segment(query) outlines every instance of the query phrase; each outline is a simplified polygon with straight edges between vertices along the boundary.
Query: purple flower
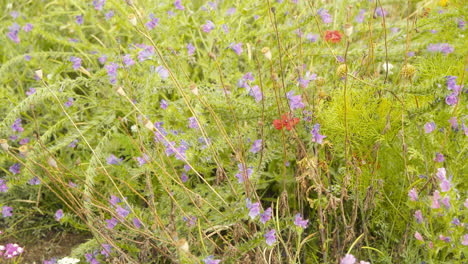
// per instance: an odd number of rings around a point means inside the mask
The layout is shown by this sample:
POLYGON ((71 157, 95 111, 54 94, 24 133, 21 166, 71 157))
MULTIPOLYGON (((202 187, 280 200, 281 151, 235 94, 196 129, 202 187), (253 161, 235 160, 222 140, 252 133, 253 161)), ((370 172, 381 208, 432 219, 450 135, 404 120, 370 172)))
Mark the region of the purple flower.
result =
POLYGON ((225 23, 224 25, 223 23, 222 28, 225 34, 227 34, 229 32, 229 28, 225 23))
POLYGON ((261 90, 258 85, 255 85, 251 87, 247 85, 246 87, 249 92, 249 96, 250 95, 254 98, 257 103, 261 101, 263 99, 263 95, 261 91, 261 90))
POLYGON ((434 190, 434 193, 432 197, 431 207, 432 209, 436 209, 440 208, 439 200, 440 198, 440 193, 437 189, 435 192, 434 190))
POLYGON ((456 117, 453 117, 449 119, 449 123, 451 124, 451 128, 454 130, 458 130, 458 121, 456 117))
POLYGON ((319 35, 317 34, 308 33, 305 38, 310 42, 313 42, 311 43, 315 42, 319 39, 319 35))
POLYGON ((115 206, 122 201, 121 200, 119 197, 118 197, 114 195, 111 195, 110 200, 109 198, 109 203, 113 206, 115 206))
POLYGON ((448 243, 450 243, 451 240, 450 237, 445 237, 445 236, 441 234, 440 236, 439 234, 439 239, 442 241, 444 241, 448 243))
POLYGON ((11 127, 13 131, 20 133, 24 131, 24 128, 22 126, 22 119, 18 118, 19 119, 16 119, 11 127))
POLYGON ((415 210, 414 216, 416 219, 417 223, 421 223, 423 222, 423 218, 421 210, 417 210, 416 212, 415 210))
POLYGON ((275 229, 272 229, 269 231, 265 234, 264 233, 265 240, 266 238, 266 243, 270 246, 272 246, 276 241, 276 237, 275 233, 276 233, 275 229))
POLYGON ((67 107, 67 108, 72 106, 74 102, 74 98, 70 98, 72 97, 68 98, 68 101, 64 103, 64 106, 67 107))
POLYGON ((255 141, 254 142, 250 150, 250 152, 255 153, 259 152, 261 150, 262 146, 262 139, 260 139, 255 141))
POLYGON ((436 175, 440 181, 445 180, 446 178, 446 169, 444 168, 438 168, 436 175))
POLYGON ((197 124, 197 119, 195 117, 191 117, 187 120, 189 120, 189 124, 188 127, 194 129, 198 129, 199 127, 198 122, 197 124))
POLYGON ((106 1, 107 0, 93 0, 93 4, 96 10, 100 10, 98 11, 102 10, 104 5, 105 5, 106 1))
POLYGON ((136 228, 138 228, 138 229, 142 227, 142 224, 140 220, 136 217, 135 216, 132 220, 133 223, 136 228))
POLYGON ((239 171, 235 176, 238 180, 239 183, 243 183, 244 181, 244 174, 247 179, 252 175, 253 171, 254 170, 250 167, 245 169, 247 170, 245 172, 244 167, 242 163, 239 163, 238 165, 239 171))
POLYGON ((184 183, 188 181, 188 177, 186 172, 182 172, 181 177, 180 177, 182 182, 184 183))
POLYGON ((451 186, 450 181, 446 179, 443 179, 440 183, 439 185, 441 189, 442 192, 446 192, 450 190, 451 186))
POLYGON ((294 224, 298 227, 304 228, 305 229, 307 227, 308 223, 309 220, 305 220, 303 219, 301 214, 299 213, 295 215, 295 217, 294 224))
POLYGON ((179 10, 183 10, 185 9, 181 2, 181 0, 175 0, 174 4, 175 8, 179 10))
POLYGON ((465 22, 462 18, 458 18, 460 19, 457 19, 457 24, 458 28, 462 29, 463 30, 464 30, 466 25, 466 20, 465 22))
POLYGON ((443 154, 441 153, 436 153, 436 155, 434 159, 435 162, 444 162, 445 160, 445 158, 443 154))
POLYGON ((100 264, 100 262, 96 259, 96 255, 98 254, 96 250, 93 255, 89 253, 85 254, 85 257, 86 261, 90 264, 100 264))
POLYGON ((159 75, 161 79, 166 80, 169 76, 169 71, 165 68, 163 66, 159 66, 155 68, 155 73, 156 71, 159 75))
POLYGON ((226 12, 226 15, 231 15, 235 14, 236 10, 236 8, 232 7, 233 8, 229 8, 226 12))
POLYGON ((232 43, 231 42, 230 47, 237 55, 241 55, 243 51, 242 44, 242 42, 238 42, 240 43, 235 44, 237 43, 232 43))
POLYGON ((105 64, 105 63, 107 60, 107 56, 105 55, 103 55, 99 57, 98 60, 100 64, 105 64))
POLYGON ((82 25, 84 21, 83 16, 84 15, 79 15, 75 17, 76 21, 76 22, 78 25, 82 25))
POLYGON ((79 139, 76 139, 74 140, 68 144, 68 147, 71 148, 75 148, 77 146, 78 140, 79 139))
POLYGON ((387 11, 382 8, 384 7, 378 7, 375 12, 375 15, 382 17, 386 17, 387 15, 387 11))
POLYGON ((362 23, 364 21, 365 15, 366 10, 365 9, 361 9, 360 8, 359 13, 355 18, 355 21, 358 23, 362 23))
POLYGON ((436 124, 433 122, 429 122, 424 125, 424 130, 426 134, 430 133, 434 131, 436 127, 436 124))
POLYGON ((11 11, 10 14, 10 16, 14 19, 18 18, 20 14, 18 11, 11 11))
POLYGON ((27 182, 31 185, 39 185, 41 183, 40 179, 36 176, 32 178, 27 182))
POLYGON ((458 94, 454 92, 455 93, 453 93, 446 97, 445 101, 447 105, 456 105, 458 102, 458 98, 457 96, 458 94))
POLYGON ((17 163, 13 164, 13 165, 9 167, 9 171, 15 175, 20 173, 20 171, 21 165, 18 163, 17 163))
POLYGON ((26 93, 27 96, 31 96, 32 94, 36 93, 36 89, 34 88, 29 88, 29 89, 26 93))
POLYGON ((286 95, 289 100, 289 105, 291 110, 303 108, 305 107, 304 102, 303 104, 301 95, 294 95, 294 91, 289 91, 286 95))
POLYGON ((409 196, 411 201, 417 201, 418 199, 418 194, 415 188, 413 188, 409 191, 408 196, 409 196))
POLYGON ((154 17, 154 15, 152 14, 150 14, 150 21, 145 24, 145 26, 146 26, 148 30, 152 30, 153 29, 157 26, 158 26, 159 22, 159 18, 154 17))
POLYGON ((463 239, 461 243, 462 245, 467 246, 468 246, 468 234, 465 234, 463 237, 463 239))
POLYGON ((299 85, 303 88, 307 88, 308 84, 313 80, 316 80, 317 76, 317 74, 313 73, 311 74, 310 72, 306 72, 306 75, 303 77, 299 77, 298 80, 299 85))
POLYGON ((451 206, 450 205, 450 197, 446 196, 448 197, 444 197, 441 201, 441 202, 448 210, 451 206))
POLYGON ((117 206, 116 211, 117 215, 122 218, 126 218, 130 213, 130 211, 120 206, 117 206))
MULTIPOLYGON (((8 243, 8 244, 4 245, 6 246, 0 245, 1 249, 0 250, 0 256, 3 255, 5 259, 10 259, 15 257, 23 253, 24 251, 24 249, 17 244, 8 243)), ((16 261, 14 261, 12 262, 16 263, 16 261)))
POLYGON ((68 183, 69 187, 74 188, 76 188, 78 185, 74 183, 74 182, 70 180, 68 183))
POLYGON ((454 47, 447 43, 440 43, 436 44, 429 44, 427 48, 428 51, 431 52, 440 52, 444 54, 444 55, 448 55, 448 54, 453 52, 454 51, 454 47))
POLYGON ((356 258, 351 254, 347 254, 340 260, 340 264, 352 264, 356 263, 356 258))
POLYGON ((415 52, 413 51, 409 51, 408 53, 407 51, 407 56, 410 57, 411 57, 415 56, 415 52))
POLYGON ((312 136, 312 142, 315 142, 319 144, 323 144, 323 139, 327 137, 325 136, 320 134, 320 124, 316 123, 313 128, 311 132, 312 136))
POLYGON ((124 64, 129 67, 130 66, 134 65, 135 63, 136 62, 132 59, 130 54, 126 54, 122 59, 124 64))
POLYGON ((202 30, 206 33, 210 33, 215 27, 214 23, 212 21, 208 20, 205 21, 207 22, 203 25, 202 26, 202 30))
POLYGON ((28 137, 24 137, 26 138, 22 138, 19 142, 20 145, 25 145, 29 143, 30 142, 30 138, 28 137))
POLYGON ((7 217, 11 217, 13 214, 13 208, 8 206, 3 206, 2 209, 2 215, 4 218, 7 217))
POLYGON ((249 215, 251 219, 253 219, 260 214, 260 204, 259 202, 253 203, 251 203, 251 200, 247 198, 246 201, 246 206, 248 210, 249 208, 249 215))
POLYGON ((114 11, 112 10, 111 10, 105 14, 105 19, 107 20, 111 19, 114 15, 114 11))
POLYGON ((6 182, 5 180, 0 178, 0 193, 4 193, 8 191, 8 185, 7 187, 6 182))
POLYGON ((332 16, 330 15, 326 9, 320 8, 322 9, 319 9, 317 13, 321 18, 323 22, 324 23, 328 24, 333 22, 332 16))
POLYGON ((116 84, 117 78, 117 69, 119 68, 118 64, 112 62, 108 64, 103 67, 107 70, 107 73, 109 77, 109 79, 111 84, 116 84))
POLYGON ((430 33, 434 34, 438 32, 439 31, 433 29, 429 31, 432 32, 430 33))
POLYGON ((105 220, 107 224, 107 228, 109 229, 113 229, 118 223, 117 219, 113 217, 111 219, 107 219, 105 220))
POLYGON ((55 216, 54 216, 56 221, 60 221, 63 217, 63 211, 64 210, 60 209, 56 211, 55 216))
POLYGON ((22 28, 24 32, 29 32, 33 29, 33 25, 29 23, 28 23, 24 26, 22 27, 24 28, 22 28))
POLYGON ((191 56, 194 54, 196 49, 195 46, 193 46, 190 42, 188 45, 187 43, 187 47, 186 45, 188 55, 191 56))
POLYGON ((112 154, 106 159, 107 163, 107 164, 112 165, 119 165, 123 160, 122 158, 118 158, 113 154, 112 154))
POLYGON ((167 109, 168 105, 167 101, 163 99, 160 101, 160 107, 165 110, 167 109))
POLYGON ((203 260, 204 264, 218 264, 222 261, 221 260, 217 260, 213 258, 215 257, 211 255, 209 256, 204 259, 203 260))
POLYGON ((460 226, 461 223, 459 219, 457 218, 453 218, 452 222, 450 222, 456 226, 460 226))
POLYGON ((112 252, 112 246, 108 244, 101 244, 101 246, 103 249, 101 252, 101 254, 107 257, 109 257, 111 252, 112 252))
POLYGON ((142 157, 138 157, 136 158, 138 162, 140 167, 147 163, 148 159, 149 161, 149 156, 147 154, 143 154, 143 156, 142 157))
POLYGON ((49 260, 44 260, 42 264, 56 264, 57 262, 56 258, 52 258, 49 260))
POLYGON ((270 207, 266 209, 260 216, 260 222, 264 224, 270 220, 272 216, 272 208, 270 207))
POLYGON ((8 31, 7 35, 10 39, 16 43, 19 43, 20 41, 19 37, 18 36, 18 32, 19 34, 20 27, 17 23, 13 23, 12 26, 9 27, 9 33, 8 31))
POLYGON ((151 58, 154 54, 154 48, 151 46, 143 45, 143 44, 139 47, 143 48, 143 49, 139 51, 138 55, 138 59, 141 63, 142 62, 146 60, 151 58))

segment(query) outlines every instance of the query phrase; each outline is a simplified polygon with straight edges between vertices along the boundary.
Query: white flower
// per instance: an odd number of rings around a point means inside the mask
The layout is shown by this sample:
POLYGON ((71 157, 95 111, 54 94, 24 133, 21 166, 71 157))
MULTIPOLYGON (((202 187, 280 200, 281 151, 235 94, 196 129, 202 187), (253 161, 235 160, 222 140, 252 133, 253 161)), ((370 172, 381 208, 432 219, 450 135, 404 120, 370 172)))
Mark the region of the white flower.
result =
POLYGON ((64 258, 63 258, 59 260, 58 260, 57 264, 74 264, 79 263, 80 260, 78 259, 66 257, 64 258))

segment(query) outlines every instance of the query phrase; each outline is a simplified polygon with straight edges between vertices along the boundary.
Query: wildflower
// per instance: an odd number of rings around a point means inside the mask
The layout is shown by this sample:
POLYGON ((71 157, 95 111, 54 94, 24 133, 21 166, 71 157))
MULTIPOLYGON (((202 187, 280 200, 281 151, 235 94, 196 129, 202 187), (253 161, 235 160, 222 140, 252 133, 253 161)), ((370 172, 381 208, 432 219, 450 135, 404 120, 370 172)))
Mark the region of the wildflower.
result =
POLYGON ((33 29, 33 25, 29 23, 28 23, 24 26, 22 27, 24 28, 22 28, 24 32, 29 32, 33 29))
POLYGON ((111 252, 112 252, 112 246, 108 244, 101 244, 101 246, 103 249, 101 252, 101 254, 107 257, 109 257, 111 252))
POLYGON ((34 94, 35 92, 36 94, 36 89, 34 88, 29 88, 29 89, 26 93, 27 96, 30 96, 34 94))
POLYGON ((409 191, 408 196, 409 196, 411 201, 417 201, 418 199, 418 194, 415 188, 413 188, 409 191))
POLYGON ((15 175, 20 173, 20 171, 21 165, 18 163, 17 163, 13 164, 13 165, 9 167, 9 171, 15 175))
POLYGON ((194 117, 190 117, 189 120, 189 128, 196 129, 200 128, 199 127, 198 122, 197 124, 197 119, 194 117))
POLYGON ((106 1, 107 0, 93 0, 93 4, 95 8, 95 9, 99 11, 102 10, 104 5, 105 5, 106 1))
MULTIPOLYGON (((44 260, 42 264, 70 264, 68 263, 72 264, 80 262, 79 261, 79 259, 77 259, 77 262, 73 262, 73 263, 67 261, 57 262, 56 258, 52 258, 49 260, 44 260)), ((63 259, 59 260, 60 261, 63 259)))
POLYGON ((423 222, 423 218, 421 210, 417 210, 416 212, 415 210, 414 216, 416 219, 417 223, 421 223, 423 222))
POLYGON ((135 227, 139 229, 140 227, 141 229, 142 224, 140 220, 138 218, 134 217, 132 220, 133 223, 135 227))
POLYGON ((188 181, 188 177, 186 173, 187 172, 182 172, 181 177, 181 181, 184 183, 188 181))
POLYGON ((438 179, 442 181, 442 180, 446 179, 446 169, 444 168, 438 168, 436 175, 438 178, 438 179))
POLYGON ((461 243, 462 245, 467 246, 468 246, 468 234, 465 234, 463 237, 463 239, 461 243))
POLYGON ((451 240, 450 237, 447 237, 441 234, 440 236, 439 234, 439 239, 442 241, 444 241, 448 243, 450 243, 451 240))
POLYGON ((409 53, 408 51, 406 55, 409 57, 411 57, 415 56, 415 52, 413 51, 409 51, 409 53))
POLYGON ((54 216, 56 221, 60 221, 63 217, 63 211, 64 210, 60 209, 56 211, 55 216, 54 216))
POLYGON ((218 264, 222 261, 221 260, 217 260, 213 258, 215 257, 211 255, 209 256, 204 259, 203 260, 204 263, 207 264, 218 264))
POLYGON ((19 117, 18 119, 16 119, 11 127, 13 131, 20 133, 24 131, 24 128, 22 126, 22 121, 19 117))
POLYGON ((286 94, 289 101, 290 109, 292 110, 302 108, 306 107, 302 101, 301 95, 294 95, 294 91, 290 91, 286 94))
POLYGON ((6 182, 5 180, 0 178, 0 193, 4 193, 8 191, 8 185, 7 187, 6 182))
POLYGON ((28 137, 21 139, 19 142, 20 145, 25 145, 29 143, 30 142, 30 138, 28 137))
POLYGON ((136 62, 132 59, 130 54, 126 54, 122 59, 124 64, 129 67, 130 66, 134 65, 135 63, 136 62))
POLYGON ((114 15, 114 12, 115 11, 112 10, 108 11, 105 15, 105 19, 107 20, 111 19, 114 15))
POLYGON ((113 216, 111 219, 107 219, 105 220, 107 224, 107 228, 109 229, 113 229, 118 223, 117 218, 116 220, 113 216))
POLYGON ((436 127, 436 124, 433 122, 429 122, 424 125, 424 130, 426 134, 430 133, 434 131, 436 127))
POLYGON ((233 8, 229 8, 226 12, 226 15, 231 15, 235 14, 236 10, 236 8, 232 7, 233 8))
POLYGON ((386 17, 387 15, 387 11, 382 8, 384 7, 378 7, 375 12, 375 16, 376 15, 380 17, 386 17))
POLYGON ((415 238, 420 241, 424 241, 423 237, 422 236, 419 232, 416 231, 414 235, 415 238))
POLYGON ((306 89, 311 80, 316 80, 317 76, 317 74, 313 73, 311 74, 310 72, 306 72, 306 74, 303 78, 301 77, 298 78, 298 82, 301 87, 306 89))
POLYGON ((427 48, 428 51, 431 52, 440 52, 444 54, 444 55, 448 55, 448 54, 453 52, 454 51, 454 47, 451 45, 447 43, 439 43, 437 44, 429 44, 427 48))
POLYGON ((78 185, 74 183, 74 182, 70 180, 68 183, 69 187, 74 188, 76 188, 78 185))
POLYGON ((237 43, 232 43, 231 42, 230 47, 237 55, 241 55, 243 51, 242 44, 242 42, 238 42, 240 43, 235 44, 237 43))
POLYGON ((322 9, 319 9, 317 13, 321 18, 323 22, 324 23, 328 24, 333 22, 332 16, 330 15, 326 9, 320 8, 322 9))
POLYGON ((68 145, 69 148, 75 148, 77 146, 78 140, 79 139, 76 139, 74 140, 70 143, 68 145))
POLYGON ((113 206, 115 206, 122 201, 121 200, 119 197, 118 197, 114 195, 111 195, 110 200, 109 198, 109 203, 113 206))
POLYGON ((253 219, 260 214, 260 204, 259 202, 253 203, 251 203, 250 199, 246 199, 247 206, 246 204, 247 209, 249 209, 249 215, 251 219, 253 219))
POLYGON ((468 198, 467 198, 464 203, 464 207, 467 208, 468 208, 468 198))
POLYGON ((136 158, 138 162, 140 167, 147 163, 148 159, 149 161, 149 156, 147 154, 143 154, 143 156, 142 157, 138 157, 136 158))
POLYGON ((67 107, 67 108, 72 106, 74 102, 74 98, 70 98, 72 97, 68 98, 68 101, 64 103, 64 106, 67 107))
POLYGON ((101 263, 97 260, 96 255, 97 255, 97 251, 95 251, 94 254, 89 253, 85 254, 85 258, 88 263, 93 264, 97 264, 101 263))
POLYGON ((458 103, 458 99, 457 95, 458 95, 457 93, 453 93, 448 96, 447 96, 445 100, 446 104, 452 106, 452 105, 456 105, 458 103))
POLYGON ((11 217, 13 214, 13 208, 9 206, 3 206, 2 209, 2 215, 4 218, 7 217, 11 217))
POLYGON ((272 246, 276 241, 276 237, 275 233, 276 233, 275 229, 271 229, 271 230, 267 232, 264 236, 266 240, 266 243, 270 246, 272 246))
POLYGON ((436 209, 440 208, 439 200, 440 198, 440 192, 437 190, 435 190, 432 199, 431 207, 432 209, 436 209))
POLYGON ((161 79, 166 80, 169 76, 169 71, 165 68, 163 66, 159 66, 155 68, 155 73, 156 71, 159 75, 161 79))
POLYGON ((76 22, 78 25, 82 25, 84 21, 83 16, 84 15, 79 15, 75 17, 76 21, 76 22))
POLYGON ((299 213, 295 215, 295 217, 294 224, 298 227, 305 228, 303 229, 307 228, 308 222, 310 220, 307 220, 303 219, 301 214, 299 213))
POLYGON ((255 141, 254 142, 250 150, 250 152, 255 153, 259 152, 261 150, 262 146, 262 139, 260 139, 255 141))
POLYGON ((457 24, 458 28, 462 29, 463 30, 464 30, 466 25, 466 21, 462 20, 464 19, 459 18, 458 20, 457 18, 457 24))
POLYGON ((442 192, 446 192, 450 190, 451 186, 450 181, 446 179, 443 179, 440 183, 439 185, 441 189, 442 192))
POLYGON ((260 222, 264 224, 270 220, 272 216, 272 208, 270 207, 266 209, 260 216, 260 222))
POLYGON ((308 33, 305 38, 307 38, 305 39, 312 43, 317 41, 319 39, 319 35, 317 34, 308 33))
POLYGON ((39 185, 41 183, 40 179, 36 176, 32 178, 27 182, 31 185, 39 185))
POLYGON ((119 165, 123 160, 122 158, 118 158, 113 154, 112 154, 106 159, 107 163, 107 164, 112 165, 119 165))
POLYGON ((227 25, 225 23, 224 25, 223 23, 222 28, 225 34, 227 34, 229 31, 229 29, 227 25))
POLYGON ((457 226, 459 226, 461 223, 459 219, 457 218, 453 218, 453 219, 451 223, 457 226))
POLYGON ((285 128, 289 131, 293 129, 292 128, 300 122, 299 118, 295 118, 291 117, 290 116, 289 114, 285 114, 281 116, 281 119, 277 119, 273 121, 273 123, 274 127, 278 130, 282 130, 280 129, 285 128))
POLYGON ((444 197, 441 201, 442 204, 448 209, 451 207, 450 202, 450 197, 446 196, 448 197, 444 197))
POLYGON ((319 144, 323 144, 323 139, 327 137, 325 136, 320 134, 320 124, 316 123, 313 128, 311 132, 312 136, 312 142, 315 142, 319 144))
POLYGON ((363 23, 365 17, 364 13, 365 15, 366 10, 365 9, 361 9, 360 8, 359 13, 355 18, 355 21, 358 23, 363 23))
POLYGON ((247 170, 245 172, 244 167, 242 163, 239 163, 238 166, 239 171, 235 176, 238 180, 239 183, 243 183, 244 181, 244 173, 247 180, 252 175, 253 171, 254 170, 250 167, 245 169, 247 170))
POLYGON ((340 264, 354 264, 356 262, 356 258, 351 254, 347 254, 340 260, 340 264))
POLYGON ((5 257, 3 258, 9 259, 13 258, 19 255, 24 252, 24 249, 17 244, 16 244, 9 243, 4 246, 0 246, 0 256, 2 255, 5 257))
POLYGON ((210 33, 215 27, 214 23, 212 21, 208 20, 206 20, 206 23, 202 26, 202 30, 206 33, 210 33))
POLYGON ((334 30, 332 31, 329 30, 325 31, 325 40, 328 42, 337 43, 341 41, 342 35, 339 30, 334 30))
POLYGON ((192 56, 195 52, 196 48, 194 47, 192 43, 190 43, 186 45, 188 56, 192 56))
POLYGON ((9 33, 8 31, 7 35, 13 42, 18 43, 20 42, 18 35, 20 28, 20 27, 17 23, 13 23, 13 25, 9 27, 9 33))
POLYGON ((125 218, 129 215, 130 211, 120 206, 117 206, 116 211, 117 215, 122 218, 125 218))
POLYGON ((251 87, 247 85, 247 88, 249 92, 249 96, 250 95, 254 98, 257 103, 261 101, 263 99, 263 95, 261 91, 261 90, 258 85, 255 85, 251 87))
POLYGON ((152 30, 153 29, 157 26, 159 25, 159 21, 160 19, 155 17, 154 14, 150 14, 149 17, 150 17, 150 21, 149 21, 144 25, 146 26, 148 30, 152 30))
POLYGON ((116 84, 117 78, 117 74, 118 64, 112 62, 104 66, 107 71, 109 78, 111 84, 116 84))
POLYGON ((18 18, 20 14, 18 11, 12 11, 11 13, 10 11, 10 16, 14 19, 18 18))
POLYGON ((444 162, 445 160, 445 158, 443 154, 441 153, 436 153, 436 157, 434 159, 435 162, 444 162))
POLYGON ((179 10, 183 10, 185 9, 181 2, 181 0, 175 0, 174 4, 175 8, 179 10))

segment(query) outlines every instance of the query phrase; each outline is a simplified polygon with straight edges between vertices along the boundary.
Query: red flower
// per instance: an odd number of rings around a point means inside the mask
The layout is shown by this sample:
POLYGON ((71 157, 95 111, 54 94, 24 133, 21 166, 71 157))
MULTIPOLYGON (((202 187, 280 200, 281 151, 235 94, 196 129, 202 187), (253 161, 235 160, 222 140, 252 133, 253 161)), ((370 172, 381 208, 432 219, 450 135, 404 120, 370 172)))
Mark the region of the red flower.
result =
POLYGON ((292 130, 292 128, 300 122, 299 118, 294 118, 289 116, 291 115, 288 114, 283 114, 281 117, 281 119, 277 119, 273 121, 273 123, 274 127, 278 130, 281 130, 284 126, 288 131, 292 130))
POLYGON ((325 40, 333 43, 337 43, 341 41, 342 35, 339 30, 332 30, 334 31, 327 30, 325 33, 325 40))

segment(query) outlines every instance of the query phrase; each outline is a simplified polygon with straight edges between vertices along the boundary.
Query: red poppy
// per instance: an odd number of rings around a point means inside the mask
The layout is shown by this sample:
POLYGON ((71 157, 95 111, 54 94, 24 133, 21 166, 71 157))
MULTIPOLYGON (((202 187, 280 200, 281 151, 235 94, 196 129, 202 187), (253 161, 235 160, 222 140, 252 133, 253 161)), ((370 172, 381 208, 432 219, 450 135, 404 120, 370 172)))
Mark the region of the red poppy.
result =
POLYGON ((329 42, 336 43, 340 42, 342 37, 342 34, 337 30, 332 30, 334 31, 327 30, 325 33, 325 40, 329 42))
POLYGON ((273 123, 274 127, 278 130, 281 130, 284 126, 288 131, 292 130, 292 128, 299 123, 299 118, 293 118, 292 116, 291 118, 289 114, 283 114, 281 117, 281 119, 277 119, 273 121, 273 123))

